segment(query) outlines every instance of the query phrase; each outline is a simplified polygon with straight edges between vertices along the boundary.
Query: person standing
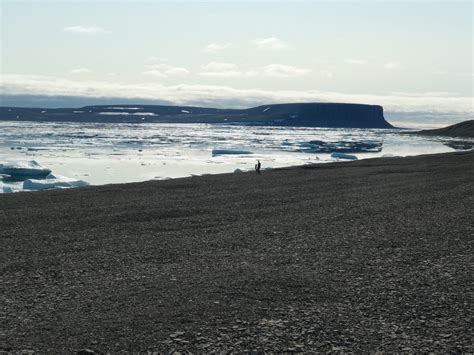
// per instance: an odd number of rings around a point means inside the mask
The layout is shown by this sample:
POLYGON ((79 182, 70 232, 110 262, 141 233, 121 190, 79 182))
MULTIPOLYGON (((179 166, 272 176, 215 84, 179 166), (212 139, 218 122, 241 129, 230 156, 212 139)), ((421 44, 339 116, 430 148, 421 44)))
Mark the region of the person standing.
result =
POLYGON ((261 167, 261 163, 260 160, 257 160, 257 164, 255 165, 255 169, 258 174, 260 174, 261 167))

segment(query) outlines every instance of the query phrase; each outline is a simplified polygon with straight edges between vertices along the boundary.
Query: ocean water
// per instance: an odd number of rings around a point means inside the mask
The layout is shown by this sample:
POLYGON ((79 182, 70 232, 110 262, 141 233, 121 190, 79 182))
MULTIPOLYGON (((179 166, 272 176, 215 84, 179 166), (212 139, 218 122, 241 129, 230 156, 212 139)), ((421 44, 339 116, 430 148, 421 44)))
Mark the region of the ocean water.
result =
MULTIPOLYGON (((164 179, 206 174, 228 173, 238 169, 245 171, 253 169, 258 158, 262 163, 262 169, 314 163, 324 163, 336 161, 327 153, 304 151, 308 142, 314 140, 328 142, 369 140, 383 143, 381 152, 350 153, 361 159, 378 157, 386 155, 403 156, 438 153, 454 151, 445 139, 400 134, 400 130, 269 127, 196 124, 125 124, 5 122, 0 121, 0 161, 34 160, 58 174, 87 181, 94 185, 143 181, 155 179, 164 179), (212 155, 213 149, 249 151, 253 154, 212 155)), ((17 190, 21 188, 21 182, 11 183, 17 190)))

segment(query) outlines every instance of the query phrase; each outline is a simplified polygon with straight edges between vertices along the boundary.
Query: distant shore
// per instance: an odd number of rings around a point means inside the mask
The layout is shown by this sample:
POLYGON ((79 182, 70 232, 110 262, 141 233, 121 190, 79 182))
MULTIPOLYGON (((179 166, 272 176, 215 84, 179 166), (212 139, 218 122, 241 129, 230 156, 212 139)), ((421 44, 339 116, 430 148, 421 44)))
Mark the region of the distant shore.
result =
POLYGON ((474 191, 474 152, 398 158, 378 158, 345 163, 310 165, 266 171, 215 175, 138 183, 0 195, 0 233, 3 258, 0 287, 3 298, 0 351, 35 350, 43 352, 88 349, 98 352, 137 351, 302 351, 473 352, 472 329, 472 267, 474 191))

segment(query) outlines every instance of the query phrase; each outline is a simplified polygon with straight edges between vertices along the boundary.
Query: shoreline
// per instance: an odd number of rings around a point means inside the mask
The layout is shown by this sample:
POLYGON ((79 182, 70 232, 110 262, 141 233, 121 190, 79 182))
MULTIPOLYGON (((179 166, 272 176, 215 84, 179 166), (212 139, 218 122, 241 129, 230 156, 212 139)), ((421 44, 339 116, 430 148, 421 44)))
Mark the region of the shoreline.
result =
POLYGON ((469 333, 473 285, 470 280, 473 221, 471 212, 474 207, 474 152, 457 152, 399 158, 376 158, 350 162, 308 165, 264 171, 259 175, 253 172, 220 174, 158 181, 106 185, 75 189, 42 191, 34 194, 0 194, 0 234, 4 256, 1 287, 5 302, 0 349, 7 351, 29 349, 52 352, 87 349, 98 352, 115 351, 183 351, 200 352, 233 351, 399 351, 472 352, 474 347, 469 333))
MULTIPOLYGON (((64 189, 74 189, 88 187, 96 187, 114 185, 123 185, 156 181, 163 181, 181 179, 199 177, 213 175, 241 174, 244 173, 253 173, 255 169, 249 168, 245 170, 240 167, 231 172, 224 172, 195 174, 191 174, 183 176, 171 177, 162 177, 145 180, 122 182, 116 182, 101 184, 94 184, 86 183, 89 185, 82 186, 78 186, 43 189, 41 190, 16 190, 8 193, 48 191, 64 189)), ((315 162, 310 162, 303 164, 275 167, 264 167, 261 172, 266 172, 274 170, 299 168, 307 166, 320 166, 318 165, 349 163, 357 161, 362 161, 374 159, 397 159, 413 157, 420 157, 433 155, 450 154, 466 154, 472 152, 472 147, 471 149, 461 150, 457 150, 450 152, 425 154, 402 156, 387 154, 383 156, 368 157, 364 157, 354 160, 339 158, 339 160, 326 160, 315 162)), ((12 184, 8 180, 6 186, 11 186, 12 184)), ((19 179, 15 181, 17 184, 23 180, 19 179)), ((35 179, 35 176, 30 176, 29 179, 35 179)), ((3 181, 0 176, 0 183, 3 181)), ((462 143, 467 143, 463 140, 462 143)), ((81 181, 78 178, 77 181, 81 181)))

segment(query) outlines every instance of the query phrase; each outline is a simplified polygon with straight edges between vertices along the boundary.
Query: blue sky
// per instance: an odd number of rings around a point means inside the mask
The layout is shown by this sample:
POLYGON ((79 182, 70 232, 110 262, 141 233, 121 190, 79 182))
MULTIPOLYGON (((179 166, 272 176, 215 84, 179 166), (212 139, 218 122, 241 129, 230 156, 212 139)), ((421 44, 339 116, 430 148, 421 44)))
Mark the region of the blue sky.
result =
POLYGON ((30 95, 131 98, 219 106, 244 106, 274 102, 303 101, 332 101, 376 103, 393 112, 426 112, 430 113, 472 115, 473 50, 472 31, 473 6, 471 1, 434 2, 430 1, 324 1, 258 2, 136 1, 35 1, 25 2, 1 0, 1 57, 2 95, 30 95))

